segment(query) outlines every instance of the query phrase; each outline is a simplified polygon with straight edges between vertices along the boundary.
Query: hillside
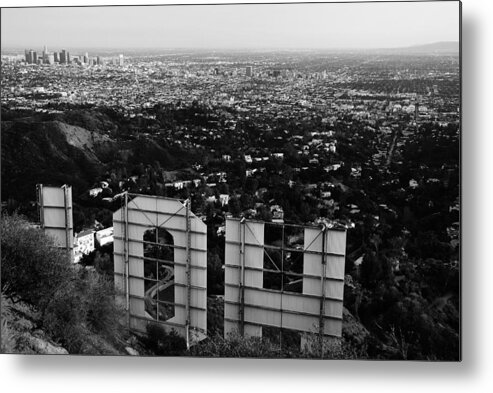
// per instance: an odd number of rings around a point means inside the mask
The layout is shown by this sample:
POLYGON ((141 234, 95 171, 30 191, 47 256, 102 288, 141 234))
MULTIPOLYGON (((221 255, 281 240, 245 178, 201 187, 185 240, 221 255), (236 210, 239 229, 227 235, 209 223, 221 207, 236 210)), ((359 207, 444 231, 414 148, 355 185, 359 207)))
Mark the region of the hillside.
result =
POLYGON ((103 148, 114 143, 109 138, 80 127, 70 125, 57 121, 29 121, 29 119, 23 119, 16 121, 8 121, 2 122, 2 201, 11 198, 24 201, 33 199, 36 183, 57 184, 70 183, 77 190, 82 190, 88 187, 101 172, 104 166, 98 156, 103 148))
POLYGON ((43 124, 44 127, 53 127, 53 129, 57 129, 65 135, 67 139, 67 143, 74 147, 84 150, 85 153, 91 156, 94 160, 98 161, 96 153, 104 144, 111 144, 113 141, 108 137, 92 131, 88 131, 87 129, 77 126, 70 125, 59 121, 54 121, 43 124))
MULTIPOLYGON (((33 306, 21 301, 15 303, 8 299, 2 296, 2 353, 42 354, 61 355, 69 354, 68 350, 56 342, 56 338, 50 337, 42 326, 42 318, 39 311, 33 306)), ((122 345, 118 346, 111 342, 106 338, 94 333, 88 333, 80 353, 91 355, 127 355, 128 353, 122 345)))
POLYGON ((132 137, 122 135, 122 130, 127 126, 122 119, 117 118, 113 119, 103 113, 92 110, 66 111, 63 115, 48 116, 18 113, 6 111, 6 120, 1 122, 2 152, 2 201, 13 199, 21 203, 34 200, 35 185, 39 183, 58 185, 66 183, 72 185, 76 197, 103 178, 105 173, 112 170, 125 168, 130 174, 137 165, 149 165, 158 162, 164 169, 174 169, 178 166, 186 164, 190 153, 184 153, 176 149, 172 149, 152 139, 138 136, 138 131, 132 137), (88 126, 81 127, 86 121, 88 126))
POLYGON ((11 216, 3 215, 0 222, 1 242, 1 353, 59 354, 121 355, 138 353, 132 348, 135 338, 128 334, 124 326, 124 310, 114 303, 115 289, 112 281, 94 269, 68 264, 66 254, 54 246, 53 240, 40 229, 32 227, 26 219, 16 214, 11 216))

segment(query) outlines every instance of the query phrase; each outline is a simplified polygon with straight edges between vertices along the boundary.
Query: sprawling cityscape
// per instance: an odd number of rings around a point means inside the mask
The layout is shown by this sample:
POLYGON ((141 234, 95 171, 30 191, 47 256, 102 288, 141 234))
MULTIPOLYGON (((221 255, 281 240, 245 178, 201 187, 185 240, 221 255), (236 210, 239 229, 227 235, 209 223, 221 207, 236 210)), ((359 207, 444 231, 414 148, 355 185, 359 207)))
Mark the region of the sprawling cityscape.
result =
MULTIPOLYGON (((103 59, 99 56, 93 57, 89 57, 88 51, 80 55, 75 55, 71 56, 69 52, 63 49, 59 52, 49 52, 47 46, 45 45, 40 57, 37 52, 32 49, 25 49, 25 63, 28 64, 41 65, 45 64, 52 65, 56 63, 61 64, 75 64, 81 66, 93 66, 97 65, 100 66, 105 64, 103 59)), ((117 64, 123 67, 124 59, 121 53, 119 56, 110 60, 113 64, 117 64)), ((9 58, 14 61, 17 57, 9 58)))
MULTIPOLYGON (((2 255, 2 302, 20 299, 38 306, 52 353, 246 357, 316 357, 345 359, 459 360, 460 356, 460 73, 459 42, 445 42, 388 50, 271 50, 147 49, 109 50, 67 48, 49 52, 49 41, 42 49, 4 50, 1 57, 2 173, 2 255), (180 201, 207 227, 207 300, 207 327, 198 343, 190 347, 187 318, 186 344, 174 330, 162 330, 160 323, 148 324, 146 336, 112 325, 102 315, 118 320, 113 304, 98 301, 98 322, 86 322, 91 341, 69 333, 55 322, 68 301, 42 303, 26 287, 32 285, 10 273, 21 242, 8 243, 9 239, 42 235, 44 226, 39 217, 42 201, 35 191, 40 184, 71 187, 74 253, 71 266, 93 289, 100 277, 111 282, 105 299, 110 298, 114 280, 118 280, 116 216, 129 206, 128 198, 137 195, 180 201), (306 293, 306 268, 296 263, 297 252, 309 253, 310 245, 299 240, 309 235, 283 235, 290 225, 346 233, 342 279, 341 332, 315 352, 302 345, 310 340, 293 329, 263 322, 261 337, 248 338, 244 333, 227 339, 224 325, 228 320, 228 227, 235 219, 266 224, 265 247, 281 244, 278 254, 265 251, 276 270, 264 268, 260 287, 272 293, 306 293), (269 241, 268 224, 282 227, 282 237, 269 241), (279 285, 275 273, 283 275, 279 285)), ((178 315, 179 265, 145 265, 169 259, 169 238, 157 231, 144 233, 143 247, 146 319, 165 322, 178 315), (158 296, 163 285, 176 291, 158 296), (160 319, 159 304, 162 299, 166 319, 160 319)), ((4 347, 13 352, 43 353, 28 339, 4 347)), ((49 288, 56 300, 60 289, 49 288)), ((178 242, 170 249, 177 255, 178 242)), ((137 279, 127 272, 122 277, 137 279)), ((64 295, 73 289, 63 287, 64 295)))

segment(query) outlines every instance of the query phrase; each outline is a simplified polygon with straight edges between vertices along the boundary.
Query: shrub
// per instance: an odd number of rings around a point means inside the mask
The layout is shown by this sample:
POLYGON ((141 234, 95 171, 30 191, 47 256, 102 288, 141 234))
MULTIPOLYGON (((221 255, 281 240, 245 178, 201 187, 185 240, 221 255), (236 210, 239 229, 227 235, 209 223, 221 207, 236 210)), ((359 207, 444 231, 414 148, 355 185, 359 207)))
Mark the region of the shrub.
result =
POLYGON ((121 336, 123 327, 118 323, 124 319, 125 315, 124 310, 115 303, 115 289, 111 279, 94 272, 84 272, 83 282, 85 283, 83 295, 83 300, 87 308, 86 320, 89 328, 96 332, 114 340, 118 340, 121 336))
POLYGON ((87 307, 81 295, 81 284, 74 280, 72 280, 59 286, 45 310, 43 317, 43 326, 48 334, 58 341, 71 353, 76 353, 81 352, 85 339, 90 334, 86 323, 87 315, 87 307))
POLYGON ((123 310, 116 305, 114 299, 115 293, 112 285, 108 280, 94 272, 81 271, 70 281, 60 286, 49 303, 44 314, 43 324, 48 332, 55 337, 72 353, 81 351, 90 332, 102 335, 117 344, 123 333, 123 327, 120 323, 124 315, 123 310))
POLYGON ((152 324, 148 324, 146 329, 147 335, 142 340, 145 347, 154 354, 160 356, 178 356, 183 355, 186 349, 186 340, 182 337, 174 330, 168 332, 160 325, 154 323, 152 324))
POLYGON ((275 358, 292 357, 292 354, 284 351, 277 345, 271 343, 268 339, 259 337, 243 337, 237 333, 231 333, 227 338, 217 335, 209 338, 197 344, 190 349, 190 355, 194 356, 213 357, 244 357, 267 358, 275 358))
MULTIPOLYGON (((307 345, 301 350, 298 348, 282 346, 273 342, 265 337, 242 337, 239 333, 235 332, 230 334, 225 338, 218 335, 210 337, 192 347, 189 352, 190 356, 213 357, 230 357, 253 358, 321 358, 320 343, 317 334, 311 334, 307 335, 307 345)), ((366 357, 359 353, 347 342, 343 339, 325 337, 324 344, 323 359, 358 359, 366 357)))
POLYGON ((88 254, 83 255, 79 263, 80 265, 85 266, 94 266, 97 272, 108 277, 108 278, 113 279, 114 274, 113 253, 113 244, 111 243, 100 247, 99 247, 88 254))
MULTIPOLYGON (((77 270, 69 261, 65 253, 55 247, 53 241, 44 234, 42 230, 31 227, 26 220, 15 214, 11 216, 3 215, 1 224, 2 278, 1 276, 2 294, 11 299, 22 300, 37 307, 41 313, 43 327, 54 340, 60 342, 70 353, 86 352, 91 340, 90 336, 92 333, 106 337, 117 344, 124 328, 119 324, 123 317, 123 312, 115 303, 115 290, 110 280, 96 272, 89 272, 84 269, 77 270)), ((2 333, 8 327, 2 323, 2 333)))
POLYGON ((308 333, 305 337, 305 344, 300 353, 300 357, 307 358, 330 359, 348 360, 353 359, 365 359, 367 356, 364 350, 358 349, 344 338, 324 336, 323 341, 323 345, 320 341, 318 334, 312 333, 308 333))
POLYGON ((2 291, 1 296, 1 344, 0 353, 14 353, 15 351, 16 339, 14 331, 10 328, 9 323, 11 319, 11 312, 10 308, 7 304, 6 298, 2 291))
POLYGON ((44 309, 47 300, 51 299, 60 284, 68 280, 72 274, 72 270, 66 254, 61 250, 55 247, 53 241, 44 234, 42 230, 31 227, 24 218, 15 214, 11 216, 3 215, 0 226, 1 230, 1 282, 2 292, 9 298, 17 298, 44 309))
POLYGON ((214 335, 216 334, 222 336, 224 329, 224 303, 223 299, 207 297, 207 330, 209 335, 214 335))

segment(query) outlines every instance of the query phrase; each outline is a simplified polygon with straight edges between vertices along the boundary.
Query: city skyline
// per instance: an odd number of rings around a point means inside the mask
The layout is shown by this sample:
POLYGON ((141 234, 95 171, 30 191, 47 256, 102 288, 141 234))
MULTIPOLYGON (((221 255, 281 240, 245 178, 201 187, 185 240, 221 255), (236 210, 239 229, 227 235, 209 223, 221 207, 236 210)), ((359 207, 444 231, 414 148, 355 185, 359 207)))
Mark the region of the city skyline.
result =
POLYGON ((452 1, 438 2, 331 3, 188 5, 84 7, 2 8, 2 49, 41 47, 45 44, 49 47, 117 49, 133 48, 150 49, 251 49, 364 49, 399 48, 445 41, 459 41, 459 2, 452 1), (79 25, 84 20, 82 35, 79 25))

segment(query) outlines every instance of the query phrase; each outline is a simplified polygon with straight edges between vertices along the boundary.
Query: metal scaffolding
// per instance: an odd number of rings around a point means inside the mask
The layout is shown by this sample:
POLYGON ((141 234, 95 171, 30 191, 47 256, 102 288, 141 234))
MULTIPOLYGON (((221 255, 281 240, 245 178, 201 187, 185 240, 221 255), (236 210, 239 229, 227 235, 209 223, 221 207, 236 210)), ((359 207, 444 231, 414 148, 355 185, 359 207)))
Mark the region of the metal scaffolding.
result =
POLYGON ((190 201, 188 198, 185 202, 186 216, 186 236, 187 240, 186 251, 186 272, 187 288, 186 311, 186 339, 187 349, 191 348, 190 347, 190 314, 191 292, 190 290, 191 286, 191 232, 190 201))
POLYGON ((114 238, 115 285, 125 291, 125 305, 127 312, 129 329, 144 332, 149 322, 157 323, 167 329, 174 329, 185 338, 189 347, 206 336, 207 328, 206 317, 207 307, 206 288, 207 258, 206 254, 207 240, 205 224, 190 211, 190 200, 183 201, 169 198, 125 193, 123 206, 113 215, 114 238), (159 238, 161 231, 165 237, 169 235, 170 241, 159 238), (153 237, 149 230, 155 231, 153 237))
MULTIPOLYGON (((272 328, 302 332, 318 336, 320 350, 323 355, 324 336, 340 336, 342 331, 342 320, 346 234, 346 230, 330 229, 324 226, 312 227, 279 223, 267 223, 249 220, 228 219, 226 223, 225 294, 225 336, 236 329, 242 335, 262 336, 262 328, 272 328), (267 244, 266 226, 279 228, 274 237, 280 238, 267 244), (287 235, 286 228, 290 228, 290 239, 297 236, 303 239, 303 246, 299 242, 295 247, 287 235), (268 287, 273 281, 281 283, 276 287, 268 287), (302 257, 303 272, 299 271, 301 261, 302 257)), ((282 346, 282 334, 278 339, 282 346)))
POLYGON ((48 186, 41 184, 37 184, 36 188, 40 226, 48 236, 52 237, 58 247, 65 250, 71 263, 75 262, 73 250, 74 246, 73 229, 72 200, 72 191, 71 186, 65 185, 60 187, 48 186))

